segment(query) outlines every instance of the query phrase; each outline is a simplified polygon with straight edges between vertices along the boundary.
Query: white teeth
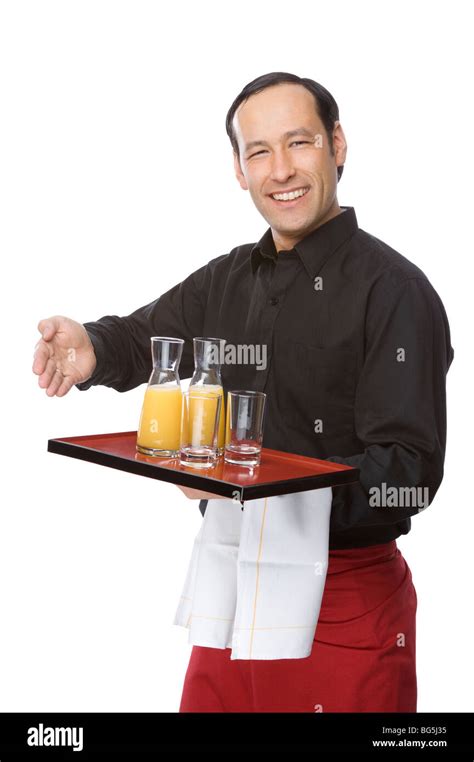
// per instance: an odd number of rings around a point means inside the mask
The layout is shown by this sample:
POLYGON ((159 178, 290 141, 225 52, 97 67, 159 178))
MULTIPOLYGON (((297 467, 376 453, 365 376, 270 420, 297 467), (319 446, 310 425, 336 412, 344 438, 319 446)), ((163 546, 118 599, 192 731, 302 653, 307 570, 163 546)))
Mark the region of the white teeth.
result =
POLYGON ((293 200, 304 195, 308 191, 307 187, 293 192, 280 194, 272 194, 272 198, 276 200, 283 201, 293 200))

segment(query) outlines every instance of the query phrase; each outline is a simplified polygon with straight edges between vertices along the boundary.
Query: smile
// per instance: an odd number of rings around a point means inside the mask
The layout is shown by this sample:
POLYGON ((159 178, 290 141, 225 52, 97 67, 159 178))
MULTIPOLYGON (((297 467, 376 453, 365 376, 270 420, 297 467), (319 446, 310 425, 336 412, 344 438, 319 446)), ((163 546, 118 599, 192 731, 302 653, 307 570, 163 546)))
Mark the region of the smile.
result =
POLYGON ((277 201, 284 202, 292 201, 305 195, 309 191, 309 187, 305 187, 293 191, 280 193, 276 193, 270 194, 273 199, 277 201))

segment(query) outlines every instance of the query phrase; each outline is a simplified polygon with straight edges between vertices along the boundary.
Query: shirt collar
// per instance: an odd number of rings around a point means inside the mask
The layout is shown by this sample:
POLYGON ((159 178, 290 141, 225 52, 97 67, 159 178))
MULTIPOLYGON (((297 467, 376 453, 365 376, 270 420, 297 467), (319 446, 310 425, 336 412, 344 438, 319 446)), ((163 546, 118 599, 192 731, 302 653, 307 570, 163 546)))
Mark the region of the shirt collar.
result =
MULTIPOLYGON (((335 250, 358 230, 358 225, 354 207, 342 207, 340 213, 323 224, 310 233, 294 247, 301 259, 310 277, 314 278, 327 260, 335 250)), ((277 254, 271 230, 269 227, 260 240, 251 248, 250 255, 252 271, 254 274, 263 258, 276 260, 277 254)))

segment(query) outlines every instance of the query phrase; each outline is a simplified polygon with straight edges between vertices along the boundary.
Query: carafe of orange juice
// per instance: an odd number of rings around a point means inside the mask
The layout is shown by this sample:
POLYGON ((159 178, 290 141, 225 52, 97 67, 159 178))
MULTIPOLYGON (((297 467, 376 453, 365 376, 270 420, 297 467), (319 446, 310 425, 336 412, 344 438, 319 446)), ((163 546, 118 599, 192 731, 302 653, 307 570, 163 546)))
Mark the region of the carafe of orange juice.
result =
MULTIPOLYGON (((222 455, 224 451, 225 435, 225 416, 223 388, 220 369, 225 345, 225 339, 197 337, 193 339, 195 370, 189 385, 190 395, 194 388, 199 395, 212 396, 220 395, 222 400, 221 405, 218 432, 218 454, 222 455)), ((213 416, 209 416, 210 421, 213 416)))
POLYGON ((182 401, 182 393, 178 371, 184 344, 184 339, 165 337, 151 337, 151 348, 153 368, 145 393, 138 430, 136 448, 139 453, 159 457, 172 458, 179 456, 182 401))

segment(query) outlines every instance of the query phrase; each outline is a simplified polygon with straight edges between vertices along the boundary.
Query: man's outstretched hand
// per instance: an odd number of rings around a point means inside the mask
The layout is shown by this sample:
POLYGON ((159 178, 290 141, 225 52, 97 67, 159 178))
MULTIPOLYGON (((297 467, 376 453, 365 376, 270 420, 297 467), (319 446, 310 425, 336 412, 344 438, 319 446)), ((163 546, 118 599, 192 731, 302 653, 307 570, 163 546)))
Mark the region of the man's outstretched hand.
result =
POLYGON ((39 376, 38 382, 40 387, 45 389, 47 395, 51 397, 55 395, 61 397, 68 393, 73 385, 89 380, 96 366, 96 359, 94 349, 88 334, 83 325, 66 317, 57 315, 39 321, 38 328, 42 336, 35 347, 32 371, 39 376))

